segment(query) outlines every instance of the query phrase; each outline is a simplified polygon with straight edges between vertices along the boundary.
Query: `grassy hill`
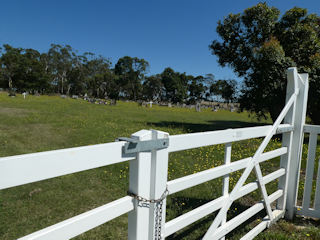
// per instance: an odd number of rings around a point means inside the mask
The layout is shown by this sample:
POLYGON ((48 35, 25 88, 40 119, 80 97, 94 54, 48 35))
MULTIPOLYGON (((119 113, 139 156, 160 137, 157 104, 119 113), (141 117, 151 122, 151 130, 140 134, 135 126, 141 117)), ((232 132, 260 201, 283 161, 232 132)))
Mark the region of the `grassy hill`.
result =
MULTIPOLYGON (((27 96, 26 100, 19 95, 14 98, 8 97, 6 93, 0 93, 0 156, 5 156, 86 145, 110 142, 121 136, 129 136, 140 129, 157 129, 173 134, 252 126, 269 123, 268 121, 258 122, 246 113, 233 113, 226 111, 213 112, 208 109, 201 112, 183 108, 171 108, 155 106, 151 108, 139 107, 137 103, 129 102, 120 102, 115 106, 91 104, 80 99, 64 99, 53 96, 27 96)), ((0 191, 0 239, 15 239, 35 231, 119 198, 126 195, 128 184, 128 162, 69 175, 0 191)), ((218 145, 170 154, 169 167, 169 180, 223 164, 224 145, 218 145)), ((167 216, 168 220, 180 215, 217 197, 221 196, 222 179, 217 179, 172 195, 168 199, 167 216)), ((283 220, 268 230, 259 235, 259 239, 320 239, 319 222, 310 220, 297 219, 289 223, 283 220)), ((79 236, 75 239, 127 239, 127 217, 123 216, 79 236)), ((177 233, 167 239, 198 239, 203 235, 213 219, 212 215, 177 233)), ((262 140, 254 139, 233 144, 232 153, 232 162, 252 155, 262 140)), ((234 203, 228 213, 230 217, 249 207, 253 202, 260 199, 260 192, 256 191, 234 203)), ((262 214, 253 218, 251 223, 241 226, 228 236, 232 239, 238 239, 253 226, 266 214, 262 214)), ((275 159, 261 165, 265 174, 276 170, 279 166, 279 159, 275 159)), ((231 175, 231 185, 235 184, 241 173, 241 170, 231 175)), ((276 138, 269 144, 268 150, 273 149, 281 145, 276 138)), ((267 185, 270 193, 276 189, 277 181, 267 185)), ((255 176, 251 175, 249 179, 255 181, 255 176)), ((304 148, 304 157, 307 152, 304 148)))

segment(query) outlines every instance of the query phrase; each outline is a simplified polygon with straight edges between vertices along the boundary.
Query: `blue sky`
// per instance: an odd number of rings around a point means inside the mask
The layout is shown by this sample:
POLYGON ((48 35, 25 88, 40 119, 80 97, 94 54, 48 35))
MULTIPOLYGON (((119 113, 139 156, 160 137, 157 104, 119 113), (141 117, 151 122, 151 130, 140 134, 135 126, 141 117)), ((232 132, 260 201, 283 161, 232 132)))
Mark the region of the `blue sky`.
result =
MULTIPOLYGON (((251 0, 188 1, 177 0, 165 1, 111 1, 83 0, 73 1, 69 0, 41 1, 30 0, 26 1, 8 0, 1 2, 0 27, 0 45, 7 43, 16 47, 33 48, 42 52, 47 51, 51 43, 68 44, 81 53, 88 51, 108 57, 114 63, 121 57, 127 55, 146 59, 150 64, 150 74, 161 73, 165 67, 171 67, 175 70, 189 74, 197 75, 210 73, 214 74, 217 79, 222 78, 226 79, 237 78, 229 67, 222 68, 218 65, 216 57, 211 55, 208 46, 211 41, 218 38, 215 31, 218 21, 230 13, 237 13, 260 2, 251 0)), ((320 15, 320 0, 274 0, 267 3, 280 9, 282 13, 295 6, 307 8, 310 13, 316 13, 320 15)))

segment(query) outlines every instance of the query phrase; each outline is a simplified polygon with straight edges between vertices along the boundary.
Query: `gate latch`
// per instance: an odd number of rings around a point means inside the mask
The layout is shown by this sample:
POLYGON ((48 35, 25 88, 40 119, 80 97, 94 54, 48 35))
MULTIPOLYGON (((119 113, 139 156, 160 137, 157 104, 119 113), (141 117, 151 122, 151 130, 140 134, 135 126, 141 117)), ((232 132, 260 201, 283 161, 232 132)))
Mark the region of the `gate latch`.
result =
POLYGON ((124 145, 123 149, 123 153, 126 154, 128 154, 142 152, 150 152, 153 150, 157 150, 167 148, 169 145, 169 138, 164 138, 152 140, 140 141, 139 140, 134 138, 120 137, 121 138, 117 138, 116 141, 124 141, 128 142, 124 145))

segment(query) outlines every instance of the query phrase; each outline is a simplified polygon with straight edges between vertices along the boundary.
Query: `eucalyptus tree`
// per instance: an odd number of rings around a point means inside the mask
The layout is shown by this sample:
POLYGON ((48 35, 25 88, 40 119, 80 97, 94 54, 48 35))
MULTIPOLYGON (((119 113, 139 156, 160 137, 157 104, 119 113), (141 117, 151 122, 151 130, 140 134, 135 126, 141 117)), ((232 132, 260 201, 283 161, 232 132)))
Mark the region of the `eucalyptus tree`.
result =
POLYGON ((223 66, 229 65, 239 76, 244 78, 244 87, 240 99, 241 107, 256 113, 258 117, 266 117, 269 112, 273 120, 278 116, 284 104, 286 83, 286 69, 291 66, 297 66, 300 72, 306 72, 310 73, 310 89, 308 111, 313 121, 320 124, 320 115, 318 110, 320 107, 320 100, 319 96, 320 88, 319 64, 320 44, 320 18, 315 14, 308 14, 306 9, 296 7, 289 10, 280 17, 280 11, 274 7, 270 7, 265 3, 260 3, 247 9, 242 13, 234 14, 230 14, 221 21, 218 22, 217 31, 222 41, 215 39, 209 47, 213 53, 218 57, 219 64, 223 66))
POLYGON ((17 81, 17 88, 23 91, 28 90, 32 92, 42 92, 40 93, 48 92, 50 87, 49 83, 50 77, 49 73, 46 72, 45 65, 41 60, 41 54, 37 50, 31 49, 26 49, 23 51, 20 72, 20 77, 17 81))
POLYGON ((163 96, 164 89, 163 88, 163 84, 161 80, 161 76, 159 74, 155 74, 157 75, 153 75, 148 77, 147 76, 143 83, 143 95, 144 99, 151 101, 161 101, 163 96))
POLYGON ((54 85, 58 88, 58 92, 59 92, 64 95, 66 88, 65 84, 66 82, 68 73, 72 70, 74 59, 76 55, 70 45, 51 44, 51 47, 48 52, 48 59, 49 63, 48 65, 50 69, 52 76, 53 76, 52 83, 54 85))
POLYGON ((142 82, 148 69, 149 64, 146 60, 135 57, 124 56, 118 60, 115 66, 115 74, 118 75, 118 78, 121 89, 120 90, 120 94, 132 100, 137 100, 141 97, 142 89, 142 82))
POLYGON ((81 94, 85 94, 87 91, 87 82, 86 84, 87 70, 86 65, 88 61, 87 57, 84 55, 78 55, 73 58, 72 65, 72 67, 70 71, 68 71, 67 76, 67 89, 66 93, 69 94, 74 94, 76 95, 81 94))
POLYGON ((111 63, 108 59, 101 56, 96 56, 95 54, 91 53, 87 53, 83 54, 87 57, 87 60, 85 64, 85 75, 87 89, 91 95, 98 97, 105 97, 106 95, 107 87, 107 83, 108 77, 105 75, 111 72, 110 65, 111 67, 111 63))
POLYGON ((190 76, 189 78, 190 78, 188 85, 189 97, 188 101, 190 102, 188 103, 194 104, 197 102, 206 98, 206 92, 207 88, 205 85, 205 79, 203 76, 199 76, 195 77, 190 76))
POLYGON ((210 89, 211 94, 213 94, 220 97, 225 101, 228 102, 232 102, 236 100, 237 86, 237 82, 234 80, 216 80, 215 82, 211 84, 210 89))
POLYGON ((7 86, 10 90, 14 87, 16 87, 16 82, 14 82, 18 79, 18 75, 21 73, 21 69, 22 55, 23 49, 21 48, 15 48, 7 44, 3 44, 3 52, 1 58, 1 72, 4 78, 7 82, 7 86))
POLYGON ((170 101, 174 103, 181 102, 179 103, 183 102, 187 99, 188 89, 188 82, 190 78, 190 76, 188 76, 184 73, 175 72, 173 69, 168 67, 161 73, 161 78, 164 88, 165 91, 164 98, 166 101, 170 101))

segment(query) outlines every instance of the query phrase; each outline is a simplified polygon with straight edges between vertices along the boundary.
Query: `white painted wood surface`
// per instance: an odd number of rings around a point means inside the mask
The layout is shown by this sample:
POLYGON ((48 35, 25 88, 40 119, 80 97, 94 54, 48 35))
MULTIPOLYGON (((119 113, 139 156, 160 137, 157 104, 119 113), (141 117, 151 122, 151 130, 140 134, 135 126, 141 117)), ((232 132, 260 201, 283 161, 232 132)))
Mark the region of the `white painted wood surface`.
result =
POLYGON ((311 125, 305 124, 303 128, 303 131, 307 133, 311 133, 320 134, 320 126, 316 125, 311 125))
POLYGON ((99 144, 97 145, 64 149, 37 153, 27 154, 0 158, 0 189, 3 189, 29 183, 56 177, 68 174, 82 171, 122 162, 134 159, 129 157, 122 157, 122 147, 125 142, 115 142, 113 143, 99 144))
MULTIPOLYGON (((164 193, 166 195, 167 185, 168 163, 168 149, 166 148, 156 151, 152 151, 151 162, 151 183, 150 187, 151 187, 150 199, 160 199, 164 193)), ((162 226, 158 229, 159 233, 155 232, 155 228, 157 219, 157 209, 156 204, 151 204, 149 212, 149 239, 156 239, 154 235, 160 235, 163 239, 164 235, 166 214, 166 199, 164 199, 162 203, 162 212, 161 216, 162 220, 160 224, 158 220, 157 224, 162 226)), ((160 131, 152 130, 152 139, 159 139, 168 138, 169 134, 165 132, 160 131)))
MULTIPOLYGON (((203 239, 206 240, 212 238, 221 222, 223 217, 226 213, 232 204, 236 196, 251 172, 253 168, 257 166, 260 157, 272 137, 275 133, 283 119, 296 99, 298 93, 295 92, 290 98, 283 109, 266 136, 246 168, 234 188, 229 195, 224 206, 220 210, 213 222, 209 228, 203 239)), ((263 189, 263 197, 265 206, 269 217, 272 222, 272 216, 270 204, 269 200, 266 194, 266 191, 261 183, 262 183, 261 178, 259 180, 261 189, 263 189)))
MULTIPOLYGON (((230 220, 222 226, 218 228, 217 229, 213 234, 211 239, 218 239, 227 234, 243 223, 250 218, 264 209, 264 203, 261 202, 254 205, 237 216, 230 220)), ((283 192, 282 190, 278 190, 269 196, 268 195, 269 201, 270 202, 272 202, 280 198, 283 192)))
MULTIPOLYGON (((129 178, 129 191, 132 193, 147 199, 150 199, 150 195, 151 163, 151 152, 142 152, 137 154, 137 156, 135 160, 130 161, 129 178)), ((134 199, 134 211, 131 211, 128 215, 128 240, 145 240, 149 239, 149 208, 141 206, 141 204, 138 200, 134 199)), ((152 140, 152 132, 149 130, 142 130, 133 134, 131 137, 143 141, 152 140)))
MULTIPOLYGON (((290 165, 291 155, 293 132, 287 132, 282 134, 282 145, 283 147, 287 147, 287 154, 281 156, 280 163, 280 167, 283 168, 288 169, 289 163, 290 165)), ((286 199, 288 187, 288 174, 284 175, 286 176, 283 176, 279 179, 278 186, 279 189, 283 189, 284 193, 277 201, 277 209, 281 210, 285 210, 286 208, 286 199)), ((296 107, 296 103, 294 103, 293 107, 289 110, 283 121, 286 125, 287 124, 294 126, 294 119, 296 107)), ((295 92, 294 81, 288 81, 287 83, 286 96, 286 102, 288 102, 289 101, 289 97, 295 92)))
POLYGON ((305 179, 302 206, 295 206, 295 214, 300 215, 307 217, 320 218, 320 159, 315 159, 316 156, 317 140, 320 128, 320 126, 306 125, 304 128, 304 132, 310 133, 309 137, 308 152, 305 179), (318 167, 316 173, 316 187, 313 191, 313 179, 315 164, 318 160, 318 167), (314 190, 314 203, 311 207, 311 196, 314 190))
MULTIPOLYGON (((319 157, 318 162, 317 176, 316 183, 315 198, 314 203, 314 209, 316 209, 320 210, 320 159, 319 157)), ((320 214, 319 217, 320 219, 320 214)))
MULTIPOLYGON (((268 223, 269 219, 267 215, 262 221, 261 223, 260 223, 251 230, 244 236, 239 240, 251 240, 268 227, 268 223)), ((273 213, 274 219, 278 219, 283 217, 284 213, 284 210, 280 210, 276 209, 277 210, 273 210, 273 213)))
MULTIPOLYGON (((224 162, 225 166, 229 166, 231 162, 231 157, 232 143, 226 143, 225 145, 225 149, 224 162)), ((225 198, 229 193, 229 174, 226 174, 223 179, 222 194, 225 198)), ((226 214, 221 223, 221 226, 226 223, 227 219, 227 214, 226 214)), ((225 239, 224 235, 221 239, 221 240, 225 240, 225 239)))
MULTIPOLYGON (((270 126, 253 127, 233 129, 214 131, 195 133, 176 135, 170 136, 169 139, 170 144, 169 144, 168 152, 173 152, 185 150, 207 146, 221 144, 255 138, 262 137, 266 136, 272 128, 271 124, 270 126)), ((292 131, 291 125, 287 124, 281 124, 274 130, 278 133, 281 133, 289 131, 292 131)))
MULTIPOLYGON (((168 183, 168 189, 170 194, 172 194, 183 190, 203 183, 223 176, 239 170, 244 169, 252 158, 251 157, 244 159, 233 162, 228 165, 223 165, 210 169, 206 170, 170 181, 168 183)), ((261 163, 268 160, 282 155, 287 153, 287 147, 283 147, 278 149, 267 152, 262 154, 260 160, 259 158, 259 163, 261 163)))
MULTIPOLYGON (((224 205, 227 198, 226 196, 222 196, 205 204, 178 217, 166 223, 165 230, 165 236, 168 236, 195 222, 208 215, 220 209, 224 205)), ((236 200, 258 189, 258 185, 256 181, 251 183, 247 184, 240 189, 239 193, 235 199, 236 200)), ((284 175, 285 173, 285 169, 280 169, 263 177, 263 181, 267 184, 284 175)))
POLYGON ((302 205, 303 209, 308 209, 310 206, 311 194, 312 190, 313 180, 315 157, 317 141, 317 134, 313 133, 311 133, 309 137, 308 152, 307 162, 305 180, 304 188, 303 199, 302 205))
POLYGON ((21 238, 18 240, 66 240, 74 237, 96 227, 109 221, 128 212, 132 211, 134 207, 133 202, 131 197, 127 196, 117 200, 84 213, 43 229, 21 238))
POLYGON ((313 208, 304 209, 300 206, 296 206, 298 207, 295 207, 295 214, 299 215, 304 216, 315 218, 320 218, 320 209, 311 209, 313 208))
POLYGON ((295 113, 293 117, 294 129, 292 139, 292 145, 290 153, 290 161, 288 171, 288 185, 286 197, 286 218, 292 219, 294 215, 297 197, 299 179, 300 175, 300 170, 301 156, 303 141, 303 128, 305 124, 307 106, 308 94, 309 83, 308 82, 308 74, 299 74, 296 68, 289 68, 287 74, 288 84, 294 88, 294 92, 299 91, 295 105, 295 113), (299 78, 298 75, 302 78, 303 81, 297 79, 299 78))

